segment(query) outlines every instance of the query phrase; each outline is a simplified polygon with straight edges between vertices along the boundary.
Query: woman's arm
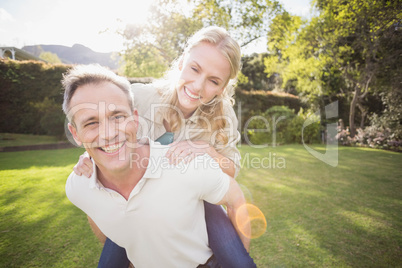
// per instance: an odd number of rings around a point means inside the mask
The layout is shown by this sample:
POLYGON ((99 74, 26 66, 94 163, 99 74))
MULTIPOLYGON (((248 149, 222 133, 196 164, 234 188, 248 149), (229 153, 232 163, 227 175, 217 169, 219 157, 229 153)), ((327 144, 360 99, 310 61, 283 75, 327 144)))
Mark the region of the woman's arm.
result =
POLYGON ((89 178, 92 176, 93 170, 93 164, 87 152, 84 152, 79 158, 79 160, 73 169, 75 174, 76 174, 79 176, 84 175, 89 178))
POLYGON ((166 155, 170 159, 170 163, 178 164, 182 161, 189 162, 193 160, 197 155, 207 154, 213 158, 219 165, 223 172, 232 177, 234 177, 236 172, 236 167, 233 161, 229 158, 220 153, 212 146, 208 143, 204 141, 189 141, 174 142, 171 146, 166 155))

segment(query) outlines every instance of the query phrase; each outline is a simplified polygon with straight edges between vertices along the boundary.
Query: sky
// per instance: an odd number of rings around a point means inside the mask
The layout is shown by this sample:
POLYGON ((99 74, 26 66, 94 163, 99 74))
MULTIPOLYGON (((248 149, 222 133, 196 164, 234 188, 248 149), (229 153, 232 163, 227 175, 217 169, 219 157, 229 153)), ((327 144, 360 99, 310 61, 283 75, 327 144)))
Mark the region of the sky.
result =
MULTIPOLYGON (((123 39, 115 33, 117 29, 123 29, 127 23, 140 23, 146 19, 149 6, 152 0, 114 0, 110 1, 94 0, 0 0, 0 46, 13 46, 21 49, 24 45, 51 44, 70 46, 77 44, 81 44, 88 47, 97 52, 103 52, 122 51, 123 47, 123 39)), ((286 9, 293 14, 305 16, 309 14, 309 0, 280 0, 286 9)), ((249 52, 263 52, 265 43, 262 39, 245 48, 249 52)))

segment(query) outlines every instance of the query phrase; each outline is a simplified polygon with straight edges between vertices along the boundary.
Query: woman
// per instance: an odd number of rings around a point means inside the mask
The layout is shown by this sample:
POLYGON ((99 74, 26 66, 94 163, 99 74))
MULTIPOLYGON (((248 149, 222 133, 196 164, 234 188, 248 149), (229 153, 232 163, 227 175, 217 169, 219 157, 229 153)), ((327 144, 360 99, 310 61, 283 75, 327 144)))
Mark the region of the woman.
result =
MULTIPOLYGON (((172 67, 165 78, 149 85, 137 84, 132 85, 136 107, 140 116, 140 128, 138 136, 147 136, 164 144, 174 141, 167 154, 171 162, 190 161, 198 155, 207 153, 216 160, 223 171, 234 178, 239 172, 240 153, 235 146, 241 137, 237 129, 238 122, 233 109, 234 84, 241 65, 241 54, 239 44, 230 37, 224 29, 217 27, 208 27, 199 31, 189 40, 181 57, 173 63, 172 67)), ((210 246, 216 258, 223 267, 256 267, 248 253, 248 242, 242 237, 244 245, 224 212, 220 206, 205 203, 205 215, 210 246)), ((125 255, 125 251, 107 239, 100 261, 100 266, 107 263, 114 264, 125 255)), ((79 175, 84 174, 89 177, 92 172, 92 162, 84 156, 73 170, 79 175)))

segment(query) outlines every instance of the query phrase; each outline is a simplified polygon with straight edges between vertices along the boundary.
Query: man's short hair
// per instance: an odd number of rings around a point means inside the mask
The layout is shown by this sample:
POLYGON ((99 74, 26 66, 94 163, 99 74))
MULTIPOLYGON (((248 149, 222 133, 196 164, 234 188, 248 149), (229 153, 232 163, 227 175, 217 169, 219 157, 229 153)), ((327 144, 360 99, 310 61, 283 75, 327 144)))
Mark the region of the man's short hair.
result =
POLYGON ((70 69, 63 75, 62 84, 64 89, 64 93, 63 110, 67 117, 70 122, 72 121, 72 116, 68 114, 71 108, 70 103, 73 96, 78 87, 90 84, 99 84, 103 82, 108 82, 112 83, 121 89, 126 94, 131 110, 134 110, 134 98, 133 94, 131 90, 129 81, 125 78, 116 74, 110 70, 97 64, 92 64, 88 65, 77 65, 70 69))

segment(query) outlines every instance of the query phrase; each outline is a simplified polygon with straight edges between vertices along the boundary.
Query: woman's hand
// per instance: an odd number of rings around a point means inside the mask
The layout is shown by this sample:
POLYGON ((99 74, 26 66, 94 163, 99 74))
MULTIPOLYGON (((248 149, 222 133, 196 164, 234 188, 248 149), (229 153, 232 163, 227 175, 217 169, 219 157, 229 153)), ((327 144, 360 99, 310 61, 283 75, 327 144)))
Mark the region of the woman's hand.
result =
POLYGON ((89 156, 86 152, 79 157, 79 159, 78 163, 74 166, 73 171, 74 169, 75 174, 80 175, 78 176, 84 175, 89 178, 91 177, 93 170, 93 164, 89 157, 89 156))
POLYGON ((206 153, 213 157, 214 152, 216 152, 214 148, 208 143, 204 141, 197 141, 185 140, 187 141, 173 142, 170 147, 166 154, 166 156, 169 160, 171 164, 178 165, 182 160, 184 163, 188 163, 198 156, 206 153))

